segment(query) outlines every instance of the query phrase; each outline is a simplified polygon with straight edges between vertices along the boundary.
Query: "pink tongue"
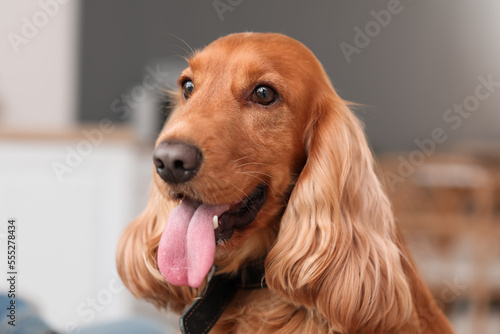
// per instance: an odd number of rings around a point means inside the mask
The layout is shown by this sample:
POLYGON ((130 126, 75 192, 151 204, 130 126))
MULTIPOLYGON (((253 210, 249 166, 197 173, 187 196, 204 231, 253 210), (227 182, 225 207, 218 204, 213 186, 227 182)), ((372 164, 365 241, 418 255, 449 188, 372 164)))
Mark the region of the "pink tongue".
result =
POLYGON ((172 210, 169 216, 163 233, 159 243, 158 254, 158 266, 161 273, 168 282, 177 286, 181 286, 188 285, 195 288, 200 286, 205 278, 213 263, 216 245, 213 224, 213 215, 220 216, 223 212, 228 210, 228 205, 214 205, 202 204, 198 206, 188 199, 184 199, 181 204, 172 210))

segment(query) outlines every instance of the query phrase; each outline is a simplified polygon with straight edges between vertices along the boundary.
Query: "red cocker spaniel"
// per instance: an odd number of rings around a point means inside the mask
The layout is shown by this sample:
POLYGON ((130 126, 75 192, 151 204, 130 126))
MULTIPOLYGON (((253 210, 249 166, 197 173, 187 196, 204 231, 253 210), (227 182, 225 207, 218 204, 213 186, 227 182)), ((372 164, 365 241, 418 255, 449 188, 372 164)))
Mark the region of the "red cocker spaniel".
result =
POLYGON ((154 158, 154 184, 147 209, 125 230, 118 247, 117 264, 122 280, 135 296, 146 299, 159 307, 182 313, 181 328, 185 333, 406 333, 452 334, 451 327, 422 282, 395 223, 391 207, 373 168, 373 159, 360 123, 348 106, 337 94, 318 60, 302 43, 283 35, 270 33, 239 33, 220 38, 193 55, 178 81, 177 104, 158 138, 154 158))

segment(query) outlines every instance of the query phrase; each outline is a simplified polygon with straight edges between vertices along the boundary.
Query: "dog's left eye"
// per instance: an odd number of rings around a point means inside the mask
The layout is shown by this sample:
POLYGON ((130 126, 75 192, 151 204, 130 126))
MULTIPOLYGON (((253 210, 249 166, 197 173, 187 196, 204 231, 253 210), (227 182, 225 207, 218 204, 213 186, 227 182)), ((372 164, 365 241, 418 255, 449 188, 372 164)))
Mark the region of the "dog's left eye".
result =
POLYGON ((256 87, 251 96, 251 100, 262 105, 269 105, 277 100, 278 94, 271 87, 262 85, 257 87, 256 87))
POLYGON ((186 101, 192 94, 194 89, 194 85, 192 81, 191 80, 187 80, 183 82, 182 87, 182 91, 183 97, 186 101))

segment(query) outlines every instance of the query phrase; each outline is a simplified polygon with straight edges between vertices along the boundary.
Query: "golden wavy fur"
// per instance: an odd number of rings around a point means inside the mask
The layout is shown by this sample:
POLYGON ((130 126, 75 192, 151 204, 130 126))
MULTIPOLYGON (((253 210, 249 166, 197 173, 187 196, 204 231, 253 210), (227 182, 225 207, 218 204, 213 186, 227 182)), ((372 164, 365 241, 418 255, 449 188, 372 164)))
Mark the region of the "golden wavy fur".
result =
POLYGON ((240 201, 262 182, 268 185, 267 201, 253 222, 245 228, 236 229, 232 238, 217 247, 215 261, 218 272, 234 273, 245 263, 264 256, 268 289, 240 291, 214 327, 212 333, 452 333, 452 329, 421 280, 395 224, 390 204, 373 170, 373 159, 360 123, 343 100, 337 95, 318 60, 303 44, 281 34, 241 33, 220 38, 190 58, 188 68, 180 75, 179 86, 187 79, 192 80, 195 88, 189 100, 183 100, 179 89, 176 106, 156 143, 169 139, 181 139, 195 144, 203 151, 204 160, 198 174, 186 184, 170 186, 154 172, 154 185, 148 207, 125 231, 118 246, 117 263, 122 280, 135 296, 146 299, 157 306, 180 313, 204 288, 178 287, 166 282, 157 267, 157 247, 169 213, 176 204, 175 194, 182 193, 208 203, 220 204, 240 201), (279 97, 277 101, 264 107, 248 98, 259 84, 272 87, 279 97))

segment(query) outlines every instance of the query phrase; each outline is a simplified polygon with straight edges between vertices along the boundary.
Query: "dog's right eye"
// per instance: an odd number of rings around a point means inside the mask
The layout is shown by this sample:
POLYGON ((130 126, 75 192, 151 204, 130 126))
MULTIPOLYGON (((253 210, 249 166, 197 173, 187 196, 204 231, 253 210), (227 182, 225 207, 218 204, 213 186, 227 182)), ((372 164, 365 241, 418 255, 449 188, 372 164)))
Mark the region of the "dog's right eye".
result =
POLYGON ((194 89, 194 85, 192 81, 191 80, 187 80, 183 82, 182 87, 182 91, 183 97, 186 101, 192 94, 194 89))
POLYGON ((273 103, 277 100, 278 96, 278 95, 275 90, 268 86, 262 85, 256 87, 254 91, 252 92, 251 99, 252 101, 265 106, 269 105, 273 103))

